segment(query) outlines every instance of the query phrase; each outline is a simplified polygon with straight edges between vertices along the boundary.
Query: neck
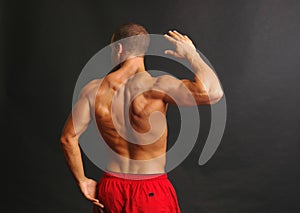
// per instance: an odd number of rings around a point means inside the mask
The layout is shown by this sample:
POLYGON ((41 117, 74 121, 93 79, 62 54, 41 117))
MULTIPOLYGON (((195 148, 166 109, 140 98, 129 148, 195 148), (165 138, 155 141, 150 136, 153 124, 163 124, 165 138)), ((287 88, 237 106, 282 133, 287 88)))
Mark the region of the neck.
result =
POLYGON ((121 68, 119 70, 121 76, 127 78, 125 77, 129 77, 139 72, 141 72, 145 71, 144 58, 142 57, 135 57, 128 59, 121 64, 121 68))

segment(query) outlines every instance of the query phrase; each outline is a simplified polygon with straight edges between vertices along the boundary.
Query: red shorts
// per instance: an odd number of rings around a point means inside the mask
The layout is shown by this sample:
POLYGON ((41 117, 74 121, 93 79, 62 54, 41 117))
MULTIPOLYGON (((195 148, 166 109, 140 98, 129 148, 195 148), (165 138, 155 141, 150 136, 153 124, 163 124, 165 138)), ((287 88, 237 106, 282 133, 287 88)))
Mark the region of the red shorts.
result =
POLYGON ((180 213, 180 211, 175 191, 166 174, 154 175, 142 175, 130 174, 108 173, 106 172, 100 180, 98 186, 98 198, 100 203, 104 204, 104 210, 100 211, 94 206, 94 213, 100 212, 111 213, 180 213))

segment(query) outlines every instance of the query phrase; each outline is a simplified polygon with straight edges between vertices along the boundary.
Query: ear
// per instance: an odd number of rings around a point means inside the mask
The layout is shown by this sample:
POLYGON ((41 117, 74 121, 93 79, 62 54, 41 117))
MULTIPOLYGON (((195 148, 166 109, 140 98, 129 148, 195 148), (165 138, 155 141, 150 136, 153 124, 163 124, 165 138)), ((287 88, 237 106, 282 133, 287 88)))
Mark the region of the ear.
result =
POLYGON ((123 52, 123 47, 121 43, 118 43, 117 46, 118 46, 118 50, 117 55, 119 59, 120 59, 123 52))

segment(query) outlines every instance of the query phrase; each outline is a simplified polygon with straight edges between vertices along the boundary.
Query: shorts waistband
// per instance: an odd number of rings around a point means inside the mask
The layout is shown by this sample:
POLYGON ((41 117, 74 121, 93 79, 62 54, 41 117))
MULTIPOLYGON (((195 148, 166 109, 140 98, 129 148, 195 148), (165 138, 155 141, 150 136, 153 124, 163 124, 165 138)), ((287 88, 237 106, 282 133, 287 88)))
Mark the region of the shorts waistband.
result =
POLYGON ((122 173, 107 171, 105 171, 102 178, 107 179, 117 179, 127 181, 134 181, 143 180, 141 181, 149 180, 153 181, 154 180, 161 180, 166 179, 168 178, 167 173, 151 174, 140 174, 122 173))

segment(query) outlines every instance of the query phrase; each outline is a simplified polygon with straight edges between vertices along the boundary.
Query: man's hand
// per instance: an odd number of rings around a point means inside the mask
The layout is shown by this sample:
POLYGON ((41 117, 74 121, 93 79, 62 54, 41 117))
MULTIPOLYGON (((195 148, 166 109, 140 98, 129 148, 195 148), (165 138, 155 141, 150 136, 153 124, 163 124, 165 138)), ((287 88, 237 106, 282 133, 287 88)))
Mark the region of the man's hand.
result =
MULTIPOLYGON (((191 106, 196 104, 199 105, 213 104, 218 102, 223 96, 223 91, 219 82, 218 78, 210 66, 204 62, 200 55, 197 51, 192 41, 185 35, 173 30, 164 35, 165 38, 175 46, 175 50, 165 50, 165 54, 167 54, 179 58, 185 58, 190 63, 192 71, 195 74, 193 82, 189 80, 185 79, 179 81, 166 75, 157 78, 156 86, 167 94, 171 94, 171 92, 177 91, 172 95, 178 97, 176 104, 181 105, 191 106), (191 96, 187 93, 183 91, 183 86, 189 89, 192 94, 192 98, 186 98, 191 96)), ((174 100, 167 95, 163 99, 168 103, 174 103, 174 100)))
POLYGON ((82 193, 86 199, 87 199, 92 202, 92 203, 98 207, 103 208, 104 208, 104 205, 100 203, 98 199, 96 199, 97 195, 97 183, 96 181, 92 179, 87 178, 84 180, 79 182, 78 184, 82 193))
POLYGON ((169 31, 168 34, 166 34, 163 36, 175 46, 175 51, 170 50, 166 50, 164 54, 168 54, 178 58, 188 58, 190 55, 192 58, 196 51, 196 49, 193 43, 189 38, 188 36, 180 34, 180 33, 174 30, 173 31, 169 31))

